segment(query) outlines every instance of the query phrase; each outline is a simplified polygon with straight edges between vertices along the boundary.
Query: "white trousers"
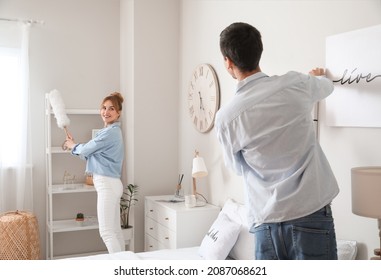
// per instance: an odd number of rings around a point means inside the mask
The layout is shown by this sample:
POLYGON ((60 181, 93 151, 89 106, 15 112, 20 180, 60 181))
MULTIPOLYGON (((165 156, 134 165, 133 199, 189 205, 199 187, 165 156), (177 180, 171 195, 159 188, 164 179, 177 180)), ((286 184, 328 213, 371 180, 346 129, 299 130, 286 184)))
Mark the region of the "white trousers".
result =
POLYGON ((123 251, 125 250, 125 245, 122 233, 120 217, 120 201, 123 191, 123 186, 121 180, 117 178, 108 177, 94 174, 93 177, 94 186, 97 192, 97 212, 100 236, 105 244, 109 253, 113 253, 123 251))

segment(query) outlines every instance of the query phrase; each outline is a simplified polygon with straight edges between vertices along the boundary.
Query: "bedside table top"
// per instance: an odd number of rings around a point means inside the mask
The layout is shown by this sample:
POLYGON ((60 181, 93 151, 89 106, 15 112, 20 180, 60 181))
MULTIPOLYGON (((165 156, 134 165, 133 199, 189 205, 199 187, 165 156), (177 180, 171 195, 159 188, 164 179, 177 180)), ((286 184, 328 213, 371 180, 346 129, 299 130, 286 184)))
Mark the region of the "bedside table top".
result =
POLYGON ((204 205, 190 208, 186 207, 184 201, 180 202, 176 202, 170 201, 174 199, 175 199, 174 195, 164 195, 162 196, 146 196, 145 199, 149 200, 161 205, 163 207, 174 210, 175 211, 210 211, 211 209, 216 210, 221 210, 221 208, 217 206, 208 203, 204 205))

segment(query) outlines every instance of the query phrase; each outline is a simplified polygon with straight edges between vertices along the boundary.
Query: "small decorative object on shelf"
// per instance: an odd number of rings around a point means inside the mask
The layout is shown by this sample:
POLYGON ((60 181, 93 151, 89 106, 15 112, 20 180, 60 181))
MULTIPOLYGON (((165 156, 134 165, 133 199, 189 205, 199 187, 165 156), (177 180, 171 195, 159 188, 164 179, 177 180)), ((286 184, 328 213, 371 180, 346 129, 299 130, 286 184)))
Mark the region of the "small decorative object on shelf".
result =
POLYGON ((76 218, 77 225, 82 226, 83 226, 84 220, 84 214, 82 213, 77 213, 76 218))
POLYGON ((92 138, 93 140, 96 136, 97 132, 101 130, 102 129, 92 129, 92 138))
POLYGON ((86 173, 85 176, 86 181, 85 182, 86 185, 92 186, 94 185, 93 182, 93 178, 92 174, 86 173))
POLYGON ((138 200, 138 199, 134 197, 137 195, 138 187, 137 185, 130 184, 125 187, 124 188, 123 194, 121 198, 120 205, 121 226, 123 228, 128 228, 132 227, 129 222, 129 217, 131 208, 138 200))
POLYGON ((74 184, 75 182, 75 175, 72 175, 65 170, 63 178, 63 183, 66 184, 74 184))

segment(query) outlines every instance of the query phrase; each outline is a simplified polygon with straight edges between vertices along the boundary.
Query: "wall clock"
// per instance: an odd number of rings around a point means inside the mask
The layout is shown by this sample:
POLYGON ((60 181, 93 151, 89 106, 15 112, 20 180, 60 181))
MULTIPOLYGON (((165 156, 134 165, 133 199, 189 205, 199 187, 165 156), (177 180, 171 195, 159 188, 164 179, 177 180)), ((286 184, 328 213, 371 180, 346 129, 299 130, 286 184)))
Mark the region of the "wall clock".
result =
POLYGON ((199 64, 194 70, 191 77, 187 94, 189 115, 194 126, 199 132, 204 133, 208 132, 213 127, 215 115, 219 107, 220 96, 220 92, 217 75, 212 66, 208 64, 199 64))

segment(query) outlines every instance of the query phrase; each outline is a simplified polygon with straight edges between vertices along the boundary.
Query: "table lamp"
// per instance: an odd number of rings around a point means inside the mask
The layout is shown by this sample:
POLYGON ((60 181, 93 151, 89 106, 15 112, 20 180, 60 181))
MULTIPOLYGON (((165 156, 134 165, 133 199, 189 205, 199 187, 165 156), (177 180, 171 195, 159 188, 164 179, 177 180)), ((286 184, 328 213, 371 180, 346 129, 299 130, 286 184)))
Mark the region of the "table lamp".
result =
MULTIPOLYGON (((377 219, 378 223, 380 242, 380 247, 381 247, 381 177, 381 166, 375 166, 373 167, 356 167, 351 169, 352 200, 352 212, 357 215, 377 219)), ((380 248, 373 250, 376 256, 370 259, 376 260, 380 260, 380 248)))
POLYGON ((192 175, 193 185, 192 194, 196 196, 196 200, 198 195, 202 196, 205 201, 206 202, 207 202, 204 196, 197 192, 196 182, 196 178, 200 178, 204 177, 208 175, 208 172, 203 158, 199 156, 199 153, 196 149, 195 154, 195 155, 193 159, 192 171, 192 175))

